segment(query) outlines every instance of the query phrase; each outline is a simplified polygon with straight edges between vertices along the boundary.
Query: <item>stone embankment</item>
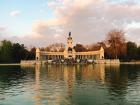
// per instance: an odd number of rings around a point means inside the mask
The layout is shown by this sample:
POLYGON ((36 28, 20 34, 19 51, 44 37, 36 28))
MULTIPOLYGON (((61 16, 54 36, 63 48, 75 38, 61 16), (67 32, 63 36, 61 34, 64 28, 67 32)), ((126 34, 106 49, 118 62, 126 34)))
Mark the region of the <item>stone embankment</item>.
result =
POLYGON ((120 64, 120 63, 119 59, 109 60, 111 59, 108 59, 104 60, 86 60, 78 61, 80 60, 74 61, 72 62, 68 60, 66 61, 62 60, 56 61, 50 60, 44 61, 30 60, 23 60, 19 63, 22 65, 29 65, 44 64, 89 64, 87 63, 94 64, 120 64))
POLYGON ((131 61, 129 62, 121 62, 121 64, 140 64, 140 61, 131 61))
POLYGON ((19 66, 21 64, 19 63, 10 63, 6 64, 0 64, 0 66, 19 66))

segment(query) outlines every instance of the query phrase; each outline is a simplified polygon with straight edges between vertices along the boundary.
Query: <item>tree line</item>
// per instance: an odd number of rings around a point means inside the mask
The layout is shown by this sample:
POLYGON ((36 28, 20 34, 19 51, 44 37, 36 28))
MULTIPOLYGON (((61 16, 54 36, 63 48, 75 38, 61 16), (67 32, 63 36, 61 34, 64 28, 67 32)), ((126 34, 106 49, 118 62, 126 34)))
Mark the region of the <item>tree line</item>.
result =
MULTIPOLYGON (((123 30, 119 30, 115 29, 107 33, 106 38, 104 41, 98 42, 94 44, 87 45, 77 44, 74 47, 75 51, 77 52, 94 51, 99 50, 101 46, 104 48, 105 54, 105 59, 120 59, 121 61, 125 61, 140 60, 140 46, 139 46, 134 42, 130 41, 126 41, 125 37, 125 34, 123 30)), ((36 48, 34 47, 29 50, 23 45, 25 44, 13 43, 12 42, 7 40, 2 40, 0 44, 0 63, 18 63, 22 60, 34 60, 35 58, 35 54, 36 48)), ((65 48, 65 45, 62 43, 56 43, 54 44, 48 45, 47 47, 41 48, 40 49, 45 51, 58 52, 63 52, 65 48)))
POLYGON ((12 42, 7 40, 3 40, 2 42, 1 40, 0 49, 0 63, 18 63, 22 60, 23 60, 27 59, 26 60, 30 59, 31 60, 35 59, 35 50, 37 49, 33 48, 29 51, 27 49, 24 45, 25 44, 13 43, 12 42))
POLYGON ((126 41, 125 36, 125 32, 122 30, 118 30, 114 29, 107 33, 106 38, 107 39, 103 42, 101 42, 101 45, 104 47, 105 51, 105 58, 108 59, 120 59, 121 61, 125 61, 140 60, 140 46, 139 46, 134 42, 130 41, 126 41))
POLYGON ((105 59, 120 59, 121 61, 125 61, 140 60, 140 46, 139 46, 134 42, 130 41, 126 41, 125 37, 123 36, 125 36, 125 32, 123 30, 119 30, 115 29, 107 33, 106 38, 104 41, 96 43, 97 44, 88 45, 76 44, 76 46, 74 46, 75 50, 80 52, 85 51, 94 51, 99 50, 101 46, 104 48, 105 54, 105 59))
MULTIPOLYGON (((75 45, 74 48, 76 52, 95 51, 99 50, 101 47, 101 45, 104 49, 105 53, 105 59, 120 59, 121 61, 125 61, 140 60, 140 46, 139 46, 134 42, 130 41, 126 41, 125 36, 125 32, 122 30, 114 29, 110 31, 106 34, 106 37, 104 41, 99 42, 92 44, 88 45, 78 44, 75 45)), ((42 48, 41 49, 41 50, 55 52, 63 52, 65 49, 65 44, 61 43, 55 43, 53 44, 46 46, 48 47, 42 48)))

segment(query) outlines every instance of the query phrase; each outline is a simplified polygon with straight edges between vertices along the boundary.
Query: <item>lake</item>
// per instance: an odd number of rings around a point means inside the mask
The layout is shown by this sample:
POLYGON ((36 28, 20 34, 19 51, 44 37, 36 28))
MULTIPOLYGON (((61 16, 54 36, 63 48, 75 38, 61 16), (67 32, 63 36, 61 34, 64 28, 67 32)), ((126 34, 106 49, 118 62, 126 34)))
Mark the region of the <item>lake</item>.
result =
POLYGON ((88 65, 85 64, 81 65, 48 65, 42 66, 38 65, 30 67, 12 66, 0 66, 0 105, 140 105, 140 65, 102 65, 104 64, 98 65, 96 64, 92 65, 88 65))

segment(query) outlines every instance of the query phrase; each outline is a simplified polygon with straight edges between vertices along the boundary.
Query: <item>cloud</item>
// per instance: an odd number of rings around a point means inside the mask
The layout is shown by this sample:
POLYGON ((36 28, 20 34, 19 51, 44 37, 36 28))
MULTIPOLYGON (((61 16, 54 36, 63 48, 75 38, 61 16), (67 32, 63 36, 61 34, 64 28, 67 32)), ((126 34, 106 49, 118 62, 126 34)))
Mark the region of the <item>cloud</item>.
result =
POLYGON ((10 15, 10 16, 15 17, 20 15, 22 13, 18 10, 15 10, 11 12, 10 15))
MULTIPOLYGON (((60 2, 50 2, 49 5, 50 7, 54 8, 54 13, 56 17, 57 18, 50 19, 46 21, 42 21, 34 22, 33 25, 33 32, 39 35, 40 37, 41 35, 44 40, 44 38, 46 39, 48 43, 52 40, 57 42, 58 41, 65 42, 67 37, 68 32, 71 31, 72 31, 74 39, 78 41, 77 42, 81 40, 82 41, 83 39, 87 39, 87 36, 85 36, 86 34, 89 35, 89 33, 87 33, 88 25, 89 24, 90 26, 90 21, 86 20, 88 19, 84 19, 86 16, 86 11, 85 9, 93 3, 94 5, 98 3, 96 0, 87 0, 87 2, 84 1, 80 3, 80 0, 75 0, 73 3, 71 0, 67 0, 63 1, 60 0, 60 2), (77 15, 81 15, 77 12, 81 12, 83 11, 82 17, 81 17, 77 15), (58 5, 61 1, 61 3, 58 7, 58 5), (84 35, 84 36, 81 35, 85 34, 84 35), (56 40, 53 40, 54 39, 56 40)), ((100 2, 104 0, 99 0, 100 2)), ((87 15, 89 14, 88 12, 87 15)), ((91 35, 94 33, 90 34, 91 35)))
POLYGON ((72 33, 72 37, 74 38, 74 42, 77 43, 79 42, 85 44, 93 43, 104 40, 106 37, 107 32, 115 28, 122 29, 126 32, 126 37, 128 40, 132 40, 138 42, 136 43, 140 43, 140 40, 138 40, 140 32, 139 29, 140 25, 140 24, 137 24, 139 27, 135 27, 136 25, 131 25, 134 23, 139 23, 140 21, 140 4, 135 2, 131 2, 131 3, 127 0, 120 2, 109 2, 109 0, 57 0, 53 1, 49 1, 48 5, 53 11, 54 17, 48 20, 44 20, 34 21, 32 27, 32 32, 24 36, 21 40, 23 43, 36 45, 37 46, 45 46, 48 44, 56 42, 61 42, 65 43, 68 33, 70 30, 72 33), (128 28, 129 24, 130 25, 132 26, 128 28), (129 37, 133 35, 133 38, 129 37))
POLYGON ((0 26, 0 38, 3 38, 5 34, 6 36, 7 34, 7 27, 3 26, 0 26))
POLYGON ((130 24, 129 23, 125 29, 126 33, 127 31, 126 35, 127 39, 131 39, 131 41, 133 41, 139 44, 140 44, 140 36, 139 38, 140 32, 140 23, 134 23, 136 22, 130 24))
POLYGON ((2 26, 0 26, 0 31, 2 31, 6 30, 6 27, 2 26))
MULTIPOLYGON (((134 3, 130 4, 129 2, 117 3, 111 3, 105 0, 59 0, 57 1, 53 1, 48 4, 50 8, 52 8, 54 12, 55 17, 56 18, 45 21, 40 21, 33 24, 33 31, 41 36, 43 37, 41 38, 46 38, 47 42, 51 42, 49 41, 57 37, 60 41, 60 38, 64 38, 62 40, 63 43, 65 37, 66 40, 67 34, 70 30, 75 41, 76 42, 80 42, 85 44, 89 43, 93 43, 95 42, 104 40, 106 36, 107 32, 115 28, 121 29, 125 29, 125 27, 133 22, 139 22, 140 20, 140 5, 136 3, 134 3)), ((127 30, 126 34, 130 34, 129 30, 127 30)), ((137 36, 136 34, 133 36, 137 36)))

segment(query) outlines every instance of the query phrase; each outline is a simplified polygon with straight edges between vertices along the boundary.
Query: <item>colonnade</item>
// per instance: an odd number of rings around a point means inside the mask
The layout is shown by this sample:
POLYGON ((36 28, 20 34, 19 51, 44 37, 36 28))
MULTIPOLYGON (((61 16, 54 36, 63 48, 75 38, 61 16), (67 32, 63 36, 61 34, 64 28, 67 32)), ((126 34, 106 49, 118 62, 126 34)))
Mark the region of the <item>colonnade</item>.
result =
MULTIPOLYGON (((100 57, 100 55, 98 54, 94 55, 76 55, 75 59, 99 59, 100 57)), ((45 56, 44 59, 47 60, 53 60, 60 59, 64 59, 64 55, 43 55, 45 56)))
POLYGON ((99 59, 100 55, 98 54, 94 55, 76 55, 76 59, 99 59))
POLYGON ((46 55, 46 60, 59 59, 64 59, 64 55, 46 55))

